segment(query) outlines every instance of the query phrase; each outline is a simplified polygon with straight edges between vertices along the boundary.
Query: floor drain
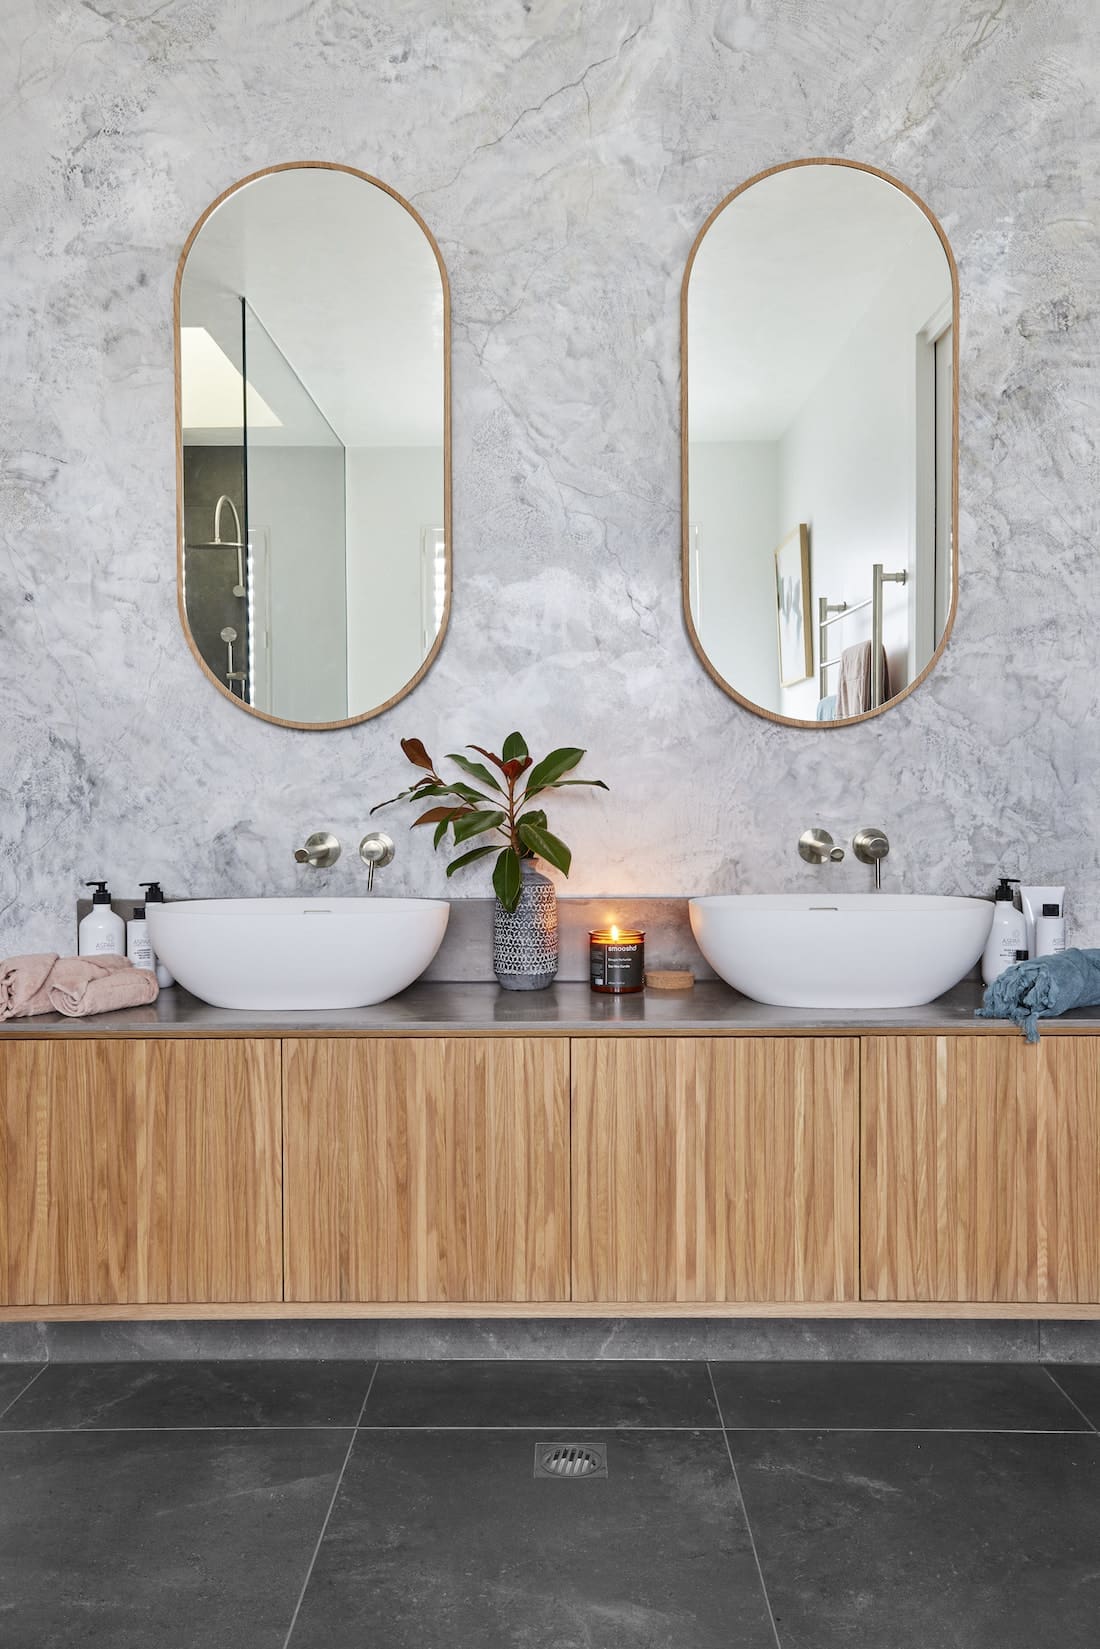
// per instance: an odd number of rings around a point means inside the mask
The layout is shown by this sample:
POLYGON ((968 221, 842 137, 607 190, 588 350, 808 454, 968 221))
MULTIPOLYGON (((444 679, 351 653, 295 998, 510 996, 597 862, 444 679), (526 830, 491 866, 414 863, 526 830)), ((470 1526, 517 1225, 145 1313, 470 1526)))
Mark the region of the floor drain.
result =
POLYGON ((534 1476, 538 1478, 548 1477, 574 1479, 607 1477, 606 1445, 584 1445, 565 1443, 536 1444, 534 1476))

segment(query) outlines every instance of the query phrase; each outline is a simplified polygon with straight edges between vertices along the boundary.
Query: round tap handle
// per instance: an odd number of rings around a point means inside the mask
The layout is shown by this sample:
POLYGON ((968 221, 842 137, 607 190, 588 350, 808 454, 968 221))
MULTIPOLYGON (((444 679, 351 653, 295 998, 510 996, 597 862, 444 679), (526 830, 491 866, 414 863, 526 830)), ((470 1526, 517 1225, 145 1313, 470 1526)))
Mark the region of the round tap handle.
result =
POLYGON ((856 832, 852 842, 853 851, 860 862, 872 865, 889 855, 890 847, 889 841, 884 831, 876 827, 866 827, 856 832))
POLYGON ((383 833, 374 833, 364 836, 359 845, 359 854, 364 863, 381 868, 391 863, 395 856, 395 844, 389 836, 383 833))
POLYGON ((372 892, 375 871, 390 864, 395 856, 395 844, 388 835, 380 832, 365 835, 359 846, 359 854, 367 869, 367 892, 372 892))

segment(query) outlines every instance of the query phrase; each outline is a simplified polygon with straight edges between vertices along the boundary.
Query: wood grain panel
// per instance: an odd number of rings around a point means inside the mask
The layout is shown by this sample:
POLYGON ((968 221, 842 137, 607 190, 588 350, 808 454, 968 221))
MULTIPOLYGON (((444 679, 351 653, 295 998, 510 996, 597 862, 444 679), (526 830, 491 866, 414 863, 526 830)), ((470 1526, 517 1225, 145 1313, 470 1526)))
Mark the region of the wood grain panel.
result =
POLYGON ((287 1300, 376 1301, 515 1301, 568 1299, 568 1043, 563 1039, 456 1039, 435 1037, 417 1042, 295 1040, 284 1043, 287 1300))
POLYGON ((1046 1038, 1036 1047, 1017 1039, 884 1038, 863 1041, 862 1180, 862 1294, 868 1300, 1092 1302, 1100 1299, 1100 1050, 1089 1038, 1046 1038))
POLYGON ((14 1043, 0 1047, 0 1299, 6 1304, 76 1304, 270 1301, 282 1298, 280 1149, 279 1145, 280 1057, 277 1043, 183 1041, 107 1042, 83 1039, 14 1043))
POLYGON ((857 1293, 857 1044, 855 1040, 592 1039, 573 1043, 573 1295, 579 1301, 847 1300, 857 1293))

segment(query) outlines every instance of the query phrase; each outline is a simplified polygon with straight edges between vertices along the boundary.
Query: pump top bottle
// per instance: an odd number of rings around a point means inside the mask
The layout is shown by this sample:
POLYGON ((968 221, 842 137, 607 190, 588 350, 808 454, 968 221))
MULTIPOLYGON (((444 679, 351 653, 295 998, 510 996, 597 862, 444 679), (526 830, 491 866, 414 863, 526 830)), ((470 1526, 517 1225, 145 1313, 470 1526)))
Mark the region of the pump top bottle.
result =
POLYGON ((994 916, 982 963, 982 978, 988 986, 1008 968, 1016 964, 1018 951, 1027 949, 1027 924, 1023 912, 1015 907, 1013 891, 1018 879, 1002 878, 994 896, 994 916))
MULTIPOLYGON (((145 905, 165 903, 165 896, 158 881, 152 881, 147 883, 139 884, 145 891, 145 905)), ((157 980, 159 988, 165 988, 174 984, 175 980, 169 969, 154 953, 154 963, 157 980)))
POLYGON ((124 956, 126 952, 126 931, 124 921, 111 909, 111 897, 106 881, 93 881, 85 884, 93 888, 92 910, 78 925, 78 952, 81 956, 108 955, 124 956))

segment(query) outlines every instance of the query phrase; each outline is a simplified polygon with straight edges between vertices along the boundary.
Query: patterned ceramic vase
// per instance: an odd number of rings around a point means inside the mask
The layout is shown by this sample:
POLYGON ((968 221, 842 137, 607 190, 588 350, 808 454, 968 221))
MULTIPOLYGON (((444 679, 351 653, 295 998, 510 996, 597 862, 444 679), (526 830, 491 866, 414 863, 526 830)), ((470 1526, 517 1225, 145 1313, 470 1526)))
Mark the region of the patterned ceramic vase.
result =
POLYGON ((536 869, 534 861, 526 859, 521 862, 522 889, 515 912, 508 912, 498 899, 495 903, 493 935, 494 972, 502 988, 514 990, 536 990, 548 987, 554 981, 559 961, 557 899, 553 883, 536 869))

